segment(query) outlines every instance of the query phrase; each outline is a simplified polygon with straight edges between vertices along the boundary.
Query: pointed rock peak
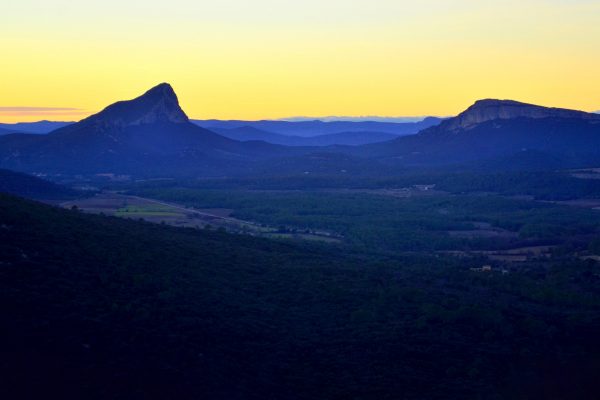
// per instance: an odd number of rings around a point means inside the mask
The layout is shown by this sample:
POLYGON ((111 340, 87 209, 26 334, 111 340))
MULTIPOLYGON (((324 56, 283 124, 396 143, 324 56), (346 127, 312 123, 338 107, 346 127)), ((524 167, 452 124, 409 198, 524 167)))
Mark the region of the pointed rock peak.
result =
POLYGON ((161 97, 172 100, 177 101, 177 97, 175 92, 170 84, 166 83, 162 83, 150 89, 140 97, 161 97))
POLYGON ((456 117, 447 121, 446 128, 450 130, 467 129, 475 125, 488 121, 502 119, 525 118, 539 119, 544 118, 568 118, 591 119, 598 119, 599 115, 573 110, 557 108, 551 108, 509 100, 484 99, 476 102, 470 107, 456 117))
POLYGON ((159 123, 186 123, 190 120, 179 105, 178 99, 176 94, 172 87, 167 83, 161 83, 146 92, 142 95, 134 99, 115 103, 107 107, 100 112, 80 122, 89 125, 94 125, 97 129, 102 130, 112 128, 122 128, 130 126, 159 123))

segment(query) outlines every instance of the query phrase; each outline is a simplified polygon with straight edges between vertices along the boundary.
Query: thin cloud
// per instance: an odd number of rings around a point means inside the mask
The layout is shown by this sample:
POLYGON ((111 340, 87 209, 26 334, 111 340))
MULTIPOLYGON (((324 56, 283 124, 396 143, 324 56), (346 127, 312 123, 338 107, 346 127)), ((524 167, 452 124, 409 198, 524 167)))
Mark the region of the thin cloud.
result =
POLYGON ((78 108, 62 107, 15 107, 11 106, 9 107, 0 107, 0 112, 26 112, 33 111, 31 112, 60 111, 82 111, 78 108))

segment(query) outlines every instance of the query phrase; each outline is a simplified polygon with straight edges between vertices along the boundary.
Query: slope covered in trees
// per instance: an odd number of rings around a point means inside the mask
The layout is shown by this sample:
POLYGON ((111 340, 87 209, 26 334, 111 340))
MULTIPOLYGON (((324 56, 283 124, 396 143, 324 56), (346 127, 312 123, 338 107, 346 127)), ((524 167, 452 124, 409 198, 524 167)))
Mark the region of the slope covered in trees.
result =
POLYGON ((67 187, 42 179, 29 175, 4 169, 0 169, 0 193, 8 193, 19 196, 29 198, 48 200, 73 198, 81 195, 81 193, 67 187))
POLYGON ((480 273, 471 271, 469 262, 440 258, 410 256, 379 258, 341 253, 336 248, 283 243, 213 231, 187 230, 62 210, 0 194, 0 315, 1 391, 11 398, 26 397, 109 399, 156 398, 300 399, 533 398, 593 398, 598 394, 600 283, 596 264, 557 258, 545 266, 532 265, 519 274, 480 273))

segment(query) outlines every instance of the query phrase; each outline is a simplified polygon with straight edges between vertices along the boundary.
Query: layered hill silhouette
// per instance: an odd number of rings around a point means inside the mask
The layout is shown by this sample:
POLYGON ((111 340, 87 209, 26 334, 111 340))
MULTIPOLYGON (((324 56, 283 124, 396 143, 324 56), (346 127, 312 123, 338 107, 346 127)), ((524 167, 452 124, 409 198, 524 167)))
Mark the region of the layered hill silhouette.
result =
POLYGON ((427 117, 421 121, 415 122, 406 122, 402 123, 396 122, 364 121, 324 121, 318 120, 296 121, 265 120, 255 121, 231 120, 192 120, 193 123, 210 130, 228 130, 249 127, 262 131, 286 136, 305 137, 314 137, 349 132, 375 132, 391 134, 397 136, 401 136, 414 134, 426 128, 439 124, 444 119, 435 117, 427 117))
POLYGON ((264 172, 293 174, 317 171, 335 171, 346 174, 351 170, 378 171, 381 165, 404 166, 433 166, 456 164, 486 165, 493 168, 554 168, 598 165, 600 161, 600 115, 567 109, 550 108, 507 100, 480 100, 456 117, 441 121, 433 119, 420 122, 428 127, 415 134, 384 141, 391 133, 355 131, 344 132, 341 139, 338 134, 286 137, 260 128, 282 126, 302 130, 311 125, 327 129, 339 129, 341 124, 354 124, 350 122, 330 123, 309 121, 294 124, 283 121, 258 121, 254 126, 240 125, 245 121, 205 121, 204 125, 219 132, 200 127, 197 121, 190 121, 180 106, 176 95, 171 86, 163 82, 134 100, 118 102, 79 122, 65 126, 46 135, 26 134, 8 134, 0 137, 0 167, 27 172, 75 175, 110 173, 160 177, 187 176, 226 176, 260 174, 264 172), (364 135, 379 135, 382 142, 365 144, 364 135), (317 147, 341 142, 352 146, 317 147), (261 140, 244 140, 244 134, 261 140), (265 142, 278 140, 282 145, 265 142), (338 157, 339 152, 351 157, 338 157), (344 160, 338 167, 336 160, 344 160), (314 167, 317 159, 319 168, 314 167))
POLYGON ((141 96, 132 100, 114 103, 102 111, 79 122, 56 130, 46 135, 6 135, 0 138, 0 166, 7 168, 30 172, 85 174, 106 172, 154 175, 191 174, 207 175, 224 173, 246 167, 249 162, 274 156, 283 156, 289 152, 286 148, 261 142, 244 143, 229 139, 191 123, 179 104, 176 94, 169 84, 163 83, 151 89, 141 96))
POLYGON ((568 166, 591 165, 600 161, 600 115, 579 111, 556 108, 549 108, 508 100, 496 100, 488 99, 478 101, 464 112, 437 125, 424 130, 416 135, 399 138, 390 142, 363 146, 360 150, 361 155, 412 165, 433 165, 485 161, 509 164, 515 160, 524 167, 531 163, 540 166, 568 166))
POLYGON ((389 141, 402 136, 415 134, 426 128, 439 124, 444 119, 435 117, 428 117, 418 122, 357 121, 341 120, 324 121, 320 120, 303 120, 299 121, 271 120, 248 121, 238 120, 191 120, 197 125, 213 131, 232 139, 242 141, 249 141, 258 140, 288 146, 319 146, 348 145, 352 146, 389 141))
POLYGON ((244 141, 249 141, 258 140, 270 143, 291 146, 306 146, 359 145, 388 141, 398 138, 398 135, 386 132, 370 131, 355 131, 341 132, 308 137, 300 136, 293 136, 265 131, 251 126, 240 126, 242 127, 229 129, 217 128, 212 128, 212 130, 224 136, 235 140, 244 141))
MULTIPOLYGON (((191 120, 190 122, 215 132, 228 138, 240 141, 254 141, 258 140, 270 143, 291 146, 359 145, 392 140, 400 136, 414 134, 425 128, 439 124, 444 119, 433 117, 427 117, 421 121, 415 122, 359 121, 323 121, 319 120, 293 121, 275 121, 271 120, 259 121, 191 120)), ((34 122, 7 124, 0 123, 0 135, 15 133, 25 133, 46 134, 74 123, 70 122, 39 121, 34 122)))
POLYGON ((16 133, 21 133, 18 131, 13 129, 2 127, 0 125, 0 136, 5 135, 16 133))
POLYGON ((10 124, 0 123, 0 135, 10 133, 25 133, 46 134, 57 129, 64 127, 68 125, 73 124, 73 122, 50 121, 46 120, 34 122, 22 122, 10 124))

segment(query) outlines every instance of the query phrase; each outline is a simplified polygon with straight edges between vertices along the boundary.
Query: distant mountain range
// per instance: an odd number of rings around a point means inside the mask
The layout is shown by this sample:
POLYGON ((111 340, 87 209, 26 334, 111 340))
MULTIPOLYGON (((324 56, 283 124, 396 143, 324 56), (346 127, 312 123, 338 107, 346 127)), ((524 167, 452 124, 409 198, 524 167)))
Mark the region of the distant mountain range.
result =
POLYGON ((428 117, 421 121, 400 123, 365 121, 354 122, 350 121, 335 121, 325 122, 318 120, 292 122, 288 121, 223 121, 219 120, 191 121, 198 125, 232 139, 242 141, 260 140, 270 143, 291 146, 316 146, 349 145, 353 146, 392 140, 400 136, 415 134, 421 130, 439 124, 443 119, 432 117, 428 117))
POLYGON ((311 137, 349 132, 375 132, 392 134, 398 136, 414 134, 425 128, 439 124, 443 119, 435 117, 427 117, 421 121, 400 123, 394 122, 360 121, 335 121, 325 122, 320 120, 300 121, 284 121, 270 120, 252 121, 230 120, 192 120, 192 122, 206 129, 217 130, 221 131, 249 127, 265 132, 288 136, 311 137))
POLYGON ((290 136, 266 131, 255 128, 251 126, 241 126, 243 127, 229 129, 213 128, 211 130, 224 136, 235 140, 244 141, 259 140, 275 144, 279 144, 289 146, 319 146, 342 145, 359 145, 387 141, 395 139, 399 136, 391 133, 382 132, 356 131, 327 134, 309 137, 295 136, 290 136))
POLYGON ((14 130, 1 127, 0 128, 0 136, 9 134, 18 133, 20 132, 14 130))
MULTIPOLYGON (((192 120, 195 124, 218 133, 223 136, 240 141, 247 141, 260 140, 270 143, 291 146, 359 145, 380 142, 394 139, 399 136, 414 134, 423 129, 440 123, 443 119, 429 117, 415 122, 410 119, 393 119, 380 118, 381 121, 354 120, 338 121, 307 120, 289 121, 230 121, 210 120, 206 121, 192 120)), ((74 123, 64 122, 40 121, 30 123, 0 124, 0 135, 16 133, 46 134, 74 123)))
POLYGON ((52 121, 42 120, 44 121, 32 122, 26 122, 16 123, 12 124, 0 123, 0 135, 11 133, 22 133, 45 134, 55 130, 74 123, 75 122, 64 122, 52 121))
POLYGON ((29 172, 75 175, 106 173, 128 174, 138 176, 233 176, 259 174, 342 173, 383 173, 399 167, 414 166, 467 165, 478 168, 484 165, 490 168, 552 168, 600 165, 600 115, 571 110, 544 107, 507 100, 481 100, 456 117, 443 120, 431 118, 415 123, 400 124, 375 122, 269 121, 190 121, 179 105, 177 96, 169 84, 161 84, 136 99, 118 102, 79 122, 62 127, 46 135, 26 134, 11 134, 0 136, 0 167, 29 172), (419 133, 410 135, 415 129, 421 129, 419 133))
POLYGON ((427 117, 395 117, 373 116, 333 116, 315 117, 297 116, 295 117, 282 118, 276 119, 282 121, 296 122, 307 121, 313 121, 317 120, 327 122, 347 121, 352 122, 379 122, 402 123, 419 122, 427 117))

